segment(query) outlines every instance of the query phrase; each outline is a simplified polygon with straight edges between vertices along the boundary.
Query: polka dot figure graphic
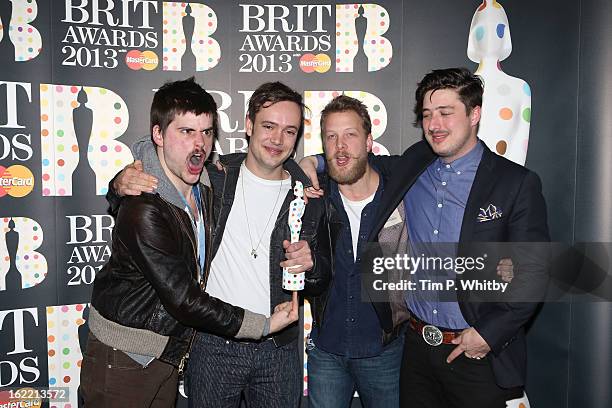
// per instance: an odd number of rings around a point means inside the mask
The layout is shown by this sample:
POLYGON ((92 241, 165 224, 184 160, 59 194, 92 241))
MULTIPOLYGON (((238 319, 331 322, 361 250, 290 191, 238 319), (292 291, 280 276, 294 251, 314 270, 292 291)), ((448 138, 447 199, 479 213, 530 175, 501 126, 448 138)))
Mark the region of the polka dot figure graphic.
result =
POLYGON ((503 71, 501 62, 510 56, 512 49, 510 28, 508 18, 501 4, 494 0, 488 0, 482 2, 474 14, 470 29, 467 52, 469 59, 479 64, 476 73, 483 79, 484 85, 483 101, 478 136, 491 150, 521 165, 525 164, 527 154, 531 116, 531 88, 524 80, 508 75, 503 71))
POLYGON ((163 2, 163 29, 162 33, 163 49, 162 66, 164 71, 182 71, 181 59, 189 46, 196 59, 196 71, 204 71, 214 68, 221 60, 221 49, 213 34, 217 31, 218 21, 215 11, 206 5, 195 2, 163 2), (190 15, 194 20, 194 29, 190 44, 187 44, 183 23, 183 18, 188 5, 191 10, 190 15))
MULTIPOLYGON (((290 202, 290 210, 288 216, 288 223, 291 234, 291 238, 290 242, 294 243, 298 242, 302 226, 302 217, 305 210, 304 191, 303 184, 299 181, 296 180, 293 190, 295 197, 295 199, 290 202)), ((283 289, 295 291, 304 289, 304 281, 305 273, 303 272, 295 274, 291 272, 291 268, 283 268, 283 289)))
POLYGON ((73 196, 73 177, 79 164, 89 166, 95 175, 95 180, 85 181, 95 186, 96 195, 102 195, 113 176, 127 164, 133 161, 129 148, 118 139, 126 132, 129 122, 129 111, 121 96, 109 89, 76 85, 40 84, 41 117, 41 162, 43 166, 42 191, 43 196, 73 196), (87 133, 78 135, 83 139, 81 147, 87 151, 86 163, 80 163, 79 146, 73 116, 82 103, 92 114, 92 125, 87 128, 87 133), (108 165, 111 158, 114 165, 108 165), (77 99, 81 93, 81 102, 77 99))

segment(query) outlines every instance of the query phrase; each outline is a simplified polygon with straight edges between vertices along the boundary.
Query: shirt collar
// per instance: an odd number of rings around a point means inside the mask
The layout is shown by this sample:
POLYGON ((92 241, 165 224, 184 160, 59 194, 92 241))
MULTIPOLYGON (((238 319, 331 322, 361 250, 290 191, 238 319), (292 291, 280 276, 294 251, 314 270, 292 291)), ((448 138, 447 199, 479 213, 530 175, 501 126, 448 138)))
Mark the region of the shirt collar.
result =
MULTIPOLYGON (((379 176, 379 182, 376 193, 375 198, 376 199, 381 195, 384 188, 384 182, 383 177, 377 167, 373 164, 371 160, 368 161, 371 167, 379 176)), ((333 199, 338 200, 335 202, 341 202, 341 199, 338 185, 330 176, 329 181, 330 191, 330 195, 333 199)))
POLYGON ((449 163, 445 163, 439 156, 435 162, 437 167, 441 169, 446 168, 446 165, 450 165, 450 169, 454 172, 463 172, 473 167, 477 167, 481 160, 484 149, 482 143, 481 139, 478 139, 477 143, 468 153, 461 157, 449 163))

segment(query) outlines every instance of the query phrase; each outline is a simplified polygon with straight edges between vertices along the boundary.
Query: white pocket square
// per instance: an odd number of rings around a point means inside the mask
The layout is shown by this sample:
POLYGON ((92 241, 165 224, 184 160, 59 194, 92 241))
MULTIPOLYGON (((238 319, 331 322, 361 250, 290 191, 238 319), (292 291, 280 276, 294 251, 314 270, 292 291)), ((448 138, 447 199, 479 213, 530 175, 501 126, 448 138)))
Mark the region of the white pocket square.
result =
POLYGON ((490 204, 485 208, 480 207, 480 211, 477 217, 477 221, 480 223, 498 219, 502 217, 502 213, 501 209, 496 206, 492 204, 490 204))

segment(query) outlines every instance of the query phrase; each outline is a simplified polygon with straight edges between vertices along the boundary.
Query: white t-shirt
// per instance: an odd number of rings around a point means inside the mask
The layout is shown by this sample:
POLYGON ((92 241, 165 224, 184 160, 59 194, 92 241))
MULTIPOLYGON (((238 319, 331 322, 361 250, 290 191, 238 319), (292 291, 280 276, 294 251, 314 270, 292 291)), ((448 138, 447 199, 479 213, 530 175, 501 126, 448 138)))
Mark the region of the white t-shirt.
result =
POLYGON ((268 180, 258 177, 242 165, 236 187, 234 200, 227 221, 219 249, 212 262, 206 292, 213 296, 233 305, 242 307, 253 312, 270 316, 270 269, 269 252, 270 238, 277 218, 287 193, 291 188, 291 179, 279 180, 268 180), (256 248, 257 257, 253 257, 250 252, 256 248), (242 199, 246 190, 246 199, 242 199), (245 202, 247 207, 247 213, 245 213, 245 202), (249 228, 251 236, 249 240, 249 228))
POLYGON ((354 261, 357 254, 357 248, 359 232, 360 228, 361 216, 362 210, 374 199, 375 193, 368 197, 362 200, 358 201, 352 201, 347 198, 340 192, 344 208, 347 214, 350 223, 354 261))

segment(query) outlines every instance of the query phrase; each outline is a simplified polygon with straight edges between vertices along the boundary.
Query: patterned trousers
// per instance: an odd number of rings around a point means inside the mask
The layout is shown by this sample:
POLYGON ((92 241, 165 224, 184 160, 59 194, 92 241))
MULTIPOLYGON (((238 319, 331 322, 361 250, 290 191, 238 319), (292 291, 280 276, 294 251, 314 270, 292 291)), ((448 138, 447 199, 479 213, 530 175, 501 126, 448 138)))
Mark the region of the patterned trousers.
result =
POLYGON ((199 332, 194 342, 188 364, 186 382, 190 408, 238 408, 242 395, 246 401, 248 408, 291 408, 298 407, 301 399, 301 370, 296 340, 284 346, 276 347, 272 340, 257 342, 241 342, 199 332))

